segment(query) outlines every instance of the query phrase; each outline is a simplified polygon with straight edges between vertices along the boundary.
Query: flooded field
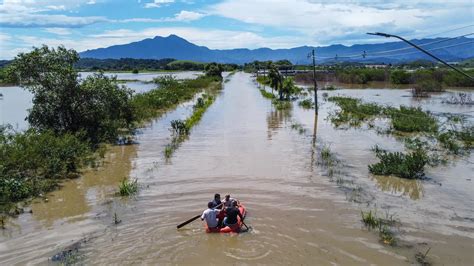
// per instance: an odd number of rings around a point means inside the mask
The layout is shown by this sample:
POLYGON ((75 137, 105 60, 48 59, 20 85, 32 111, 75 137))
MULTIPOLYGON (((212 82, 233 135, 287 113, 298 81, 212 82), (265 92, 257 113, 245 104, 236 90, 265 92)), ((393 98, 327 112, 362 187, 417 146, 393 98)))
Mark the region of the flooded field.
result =
MULTIPOLYGON (((186 118, 192 111, 192 104, 185 104, 154 121, 137 135, 137 145, 111 147, 102 166, 95 170, 87 170, 82 177, 64 183, 61 189, 31 203, 26 213, 9 220, 0 237, 0 264, 50 264, 52 256, 66 249, 74 249, 74 259, 85 264, 181 264, 213 265, 218 264, 349 265, 416 265, 415 253, 429 251, 427 258, 435 264, 455 265, 473 265, 474 213, 473 155, 457 159, 446 165, 427 169, 427 180, 407 180, 394 177, 378 177, 369 174, 367 165, 377 161, 371 148, 376 144, 391 150, 403 150, 403 144, 394 137, 363 129, 335 129, 327 117, 336 107, 322 96, 347 95, 386 105, 410 105, 437 112, 464 113, 472 122, 473 106, 446 105, 440 102, 454 92, 449 91, 421 100, 414 100, 407 89, 345 89, 320 92, 321 105, 318 117, 310 110, 301 109, 296 103, 291 110, 276 110, 270 101, 262 97, 253 78, 248 74, 236 73, 224 85, 224 89, 171 159, 165 160, 163 153, 165 146, 170 140, 170 120, 186 118), (245 223, 253 228, 250 232, 237 235, 206 234, 202 222, 198 220, 176 231, 176 225, 200 213, 216 192, 239 198, 249 211, 245 223), (382 244, 376 232, 365 229, 361 221, 361 210, 375 210, 382 214, 393 214, 399 222, 396 232, 399 243, 393 247, 382 244), (321 147, 327 145, 341 163, 336 174, 331 178, 318 163, 321 147), (138 195, 128 199, 115 196, 119 182, 125 178, 137 179, 140 187, 138 195), (303 129, 299 132, 291 126, 297 122, 303 129)), ((3 110, 11 109, 2 101, 2 117, 6 119, 3 110)))
MULTIPOLYGON (((0 98, 0 125, 5 124, 11 124, 15 130, 23 130, 27 128, 29 124, 24 120, 27 115, 27 111, 32 105, 32 93, 17 86, 7 86, 5 87, 0 87, 0 94, 4 96, 0 98)), ((118 80, 125 80, 124 85, 131 89, 136 93, 143 93, 151 90, 157 87, 157 85, 151 82, 154 78, 162 76, 170 75, 178 79, 193 79, 203 73, 198 71, 184 71, 180 72, 166 72, 144 73, 134 74, 130 73, 110 72, 104 74, 108 76, 116 76, 118 80)), ((81 78, 85 78, 88 76, 93 74, 93 72, 80 72, 81 78)))

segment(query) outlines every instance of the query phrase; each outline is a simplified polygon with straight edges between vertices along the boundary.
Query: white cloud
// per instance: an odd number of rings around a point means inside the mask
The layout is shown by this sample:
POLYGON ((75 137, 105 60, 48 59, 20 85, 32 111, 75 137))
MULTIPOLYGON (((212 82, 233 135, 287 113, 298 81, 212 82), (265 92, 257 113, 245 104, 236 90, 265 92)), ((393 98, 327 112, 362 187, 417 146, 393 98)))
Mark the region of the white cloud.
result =
POLYGON ((58 35, 68 35, 72 34, 71 30, 66 28, 48 28, 44 30, 45 32, 52 33, 58 35))
POLYGON ((63 11, 69 8, 78 6, 87 2, 84 0, 71 0, 67 1, 51 0, 41 0, 37 1, 29 0, 5 0, 3 4, 0 7, 0 27, 21 27, 25 28, 32 27, 66 27, 71 28, 76 27, 80 27, 100 22, 110 21, 104 17, 94 16, 89 17, 69 16, 57 14, 52 15, 43 13, 45 11, 63 11))
POLYGON ((335 1, 331 2, 304 0, 285 1, 279 0, 227 0, 209 7, 207 15, 215 15, 236 20, 254 25, 261 25, 279 30, 296 32, 308 36, 308 40, 317 40, 321 43, 331 43, 335 40, 345 40, 347 35, 351 35, 353 39, 366 40, 365 32, 373 30, 388 30, 393 33, 410 33, 432 31, 437 31, 432 25, 447 26, 451 20, 456 24, 472 23, 472 0, 464 1, 441 2, 407 1, 389 1, 385 2, 369 1, 335 1))
POLYGON ((173 3, 175 1, 173 0, 154 0, 154 1, 150 3, 146 3, 145 6, 145 8, 157 8, 165 4, 173 3))
POLYGON ((96 4, 96 1, 94 0, 89 0, 89 1, 85 3, 88 5, 92 5, 96 4))
POLYGON ((205 16, 205 14, 191 11, 186 11, 184 10, 177 14, 176 13, 174 20, 177 21, 190 21, 197 20, 205 16))
POLYGON ((190 11, 184 11, 184 10, 174 15, 176 16, 173 17, 163 18, 152 19, 154 18, 132 18, 113 21, 116 22, 124 23, 133 22, 149 23, 166 22, 187 22, 197 20, 205 16, 207 16, 203 13, 196 12, 190 11))
POLYGON ((24 28, 33 27, 65 27, 71 28, 80 27, 96 23, 110 21, 103 17, 74 17, 63 15, 50 15, 35 13, 0 13, 0 27, 26 27, 24 28))

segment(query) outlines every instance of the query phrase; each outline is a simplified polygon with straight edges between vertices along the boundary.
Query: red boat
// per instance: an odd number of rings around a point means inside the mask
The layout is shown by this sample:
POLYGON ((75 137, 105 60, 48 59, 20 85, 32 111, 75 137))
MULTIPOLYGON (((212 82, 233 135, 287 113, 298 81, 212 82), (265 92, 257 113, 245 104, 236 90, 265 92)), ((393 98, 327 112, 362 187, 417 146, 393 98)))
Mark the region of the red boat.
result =
MULTIPOLYGON (((205 223, 206 232, 209 233, 239 233, 243 224, 242 220, 238 217, 237 216, 238 221, 236 224, 229 226, 213 228, 208 228, 207 224, 205 223)), ((241 214, 244 219, 245 219, 246 214, 246 210, 244 205, 240 204, 238 207, 241 214)), ((219 215, 219 219, 225 217, 225 215, 219 215)), ((224 214, 224 211, 220 213, 224 214)))

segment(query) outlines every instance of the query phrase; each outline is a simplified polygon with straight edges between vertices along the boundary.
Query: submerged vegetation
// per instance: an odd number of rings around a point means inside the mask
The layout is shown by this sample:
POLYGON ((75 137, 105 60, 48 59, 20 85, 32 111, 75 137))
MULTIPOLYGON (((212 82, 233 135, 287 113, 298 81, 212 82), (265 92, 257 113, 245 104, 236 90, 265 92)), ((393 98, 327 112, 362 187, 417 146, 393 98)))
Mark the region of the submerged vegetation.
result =
POLYGON ((136 179, 132 181, 129 181, 125 179, 119 184, 119 195, 124 196, 129 196, 137 193, 138 191, 138 180, 136 179))
MULTIPOLYGON (((424 86, 431 91, 436 91, 439 86, 462 87, 474 87, 474 82, 470 79, 450 69, 442 68, 412 69, 418 66, 412 66, 410 71, 399 67, 394 67, 386 66, 383 68, 373 68, 350 66, 320 66, 316 75, 317 81, 334 81, 351 84, 366 84, 370 82, 389 82, 393 84, 416 84, 424 86)), ((296 75, 295 78, 298 82, 312 83, 312 73, 302 73, 296 75)), ((472 76, 474 74, 474 70, 470 69, 463 70, 472 76)))
POLYGON ((315 106, 313 101, 311 100, 313 99, 305 99, 299 102, 298 103, 299 106, 305 109, 311 109, 315 107, 313 106, 315 106))
POLYGON ((33 129, 28 130, 22 133, 16 133, 7 128, 0 128, 0 161, 2 162, 0 168, 0 205, 19 201, 27 198, 31 196, 37 196, 58 186, 59 181, 63 178, 70 176, 76 176, 80 168, 93 158, 92 150, 88 144, 82 141, 82 137, 77 135, 68 133, 59 135, 50 130, 40 131, 33 129))
POLYGON ((379 162, 368 166, 369 170, 372 174, 381 175, 392 175, 397 176, 402 178, 415 179, 423 178, 425 174, 424 173, 424 168, 428 161, 428 157, 424 151, 420 149, 418 149, 408 154, 406 154, 399 152, 389 152, 379 149, 376 145, 375 149, 376 157, 381 161, 379 162))
POLYGON ((221 84, 221 78, 209 76, 201 76, 193 80, 189 80, 179 81, 170 76, 156 78, 154 82, 161 88, 134 96, 133 103, 135 107, 138 119, 145 121, 155 117, 173 107, 183 102, 191 100, 195 95, 204 89, 215 90, 220 88, 221 84))
POLYGON ((172 133, 173 131, 171 142, 166 145, 164 150, 164 154, 165 158, 169 159, 173 155, 174 151, 178 149, 181 143, 186 140, 191 130, 201 119, 206 110, 211 106, 215 99, 213 95, 204 94, 197 99, 195 104, 193 107, 193 113, 185 120, 172 120, 171 123, 172 133))
POLYGON ((396 240, 392 227, 396 222, 395 218, 387 212, 385 218, 379 217, 376 210, 370 210, 366 212, 362 211, 361 212, 362 221, 366 227, 370 230, 374 229, 378 231, 381 242, 388 245, 395 245, 397 241, 396 240))
POLYGON ((393 175, 404 178, 422 178, 424 174, 424 167, 427 163, 434 166, 443 160, 438 157, 445 157, 451 154, 458 155, 468 154, 473 147, 474 139, 474 127, 461 115, 439 114, 435 115, 418 107, 412 107, 400 106, 399 108, 382 106, 375 103, 364 103, 360 99, 338 96, 328 97, 329 102, 334 102, 340 109, 330 116, 330 121, 337 127, 344 125, 351 127, 359 127, 366 123, 369 128, 374 128, 380 133, 387 134, 394 134, 398 137, 406 140, 411 151, 407 154, 400 152, 388 152, 377 147, 374 149, 379 162, 369 166, 370 173, 380 175, 393 175), (388 128, 375 128, 374 122, 377 118, 383 124, 388 124, 388 128), (411 140, 415 136, 419 136, 423 139, 411 140))

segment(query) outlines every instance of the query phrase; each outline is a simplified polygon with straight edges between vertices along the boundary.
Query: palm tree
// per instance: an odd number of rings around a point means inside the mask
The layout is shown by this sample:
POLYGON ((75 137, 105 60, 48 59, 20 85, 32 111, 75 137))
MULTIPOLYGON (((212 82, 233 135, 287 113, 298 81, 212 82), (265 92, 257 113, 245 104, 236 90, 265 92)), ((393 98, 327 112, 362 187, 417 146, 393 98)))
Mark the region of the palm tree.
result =
POLYGON ((289 99, 290 95, 294 92, 295 87, 293 78, 289 77, 290 78, 285 78, 283 81, 282 88, 281 86, 282 95, 285 95, 285 98, 288 99, 289 99))
POLYGON ((281 89, 282 85, 282 77, 275 65, 271 65, 269 69, 269 73, 268 76, 270 82, 270 86, 272 89, 272 95, 273 93, 273 89, 279 91, 280 99, 281 101, 282 97, 282 93, 281 89))

